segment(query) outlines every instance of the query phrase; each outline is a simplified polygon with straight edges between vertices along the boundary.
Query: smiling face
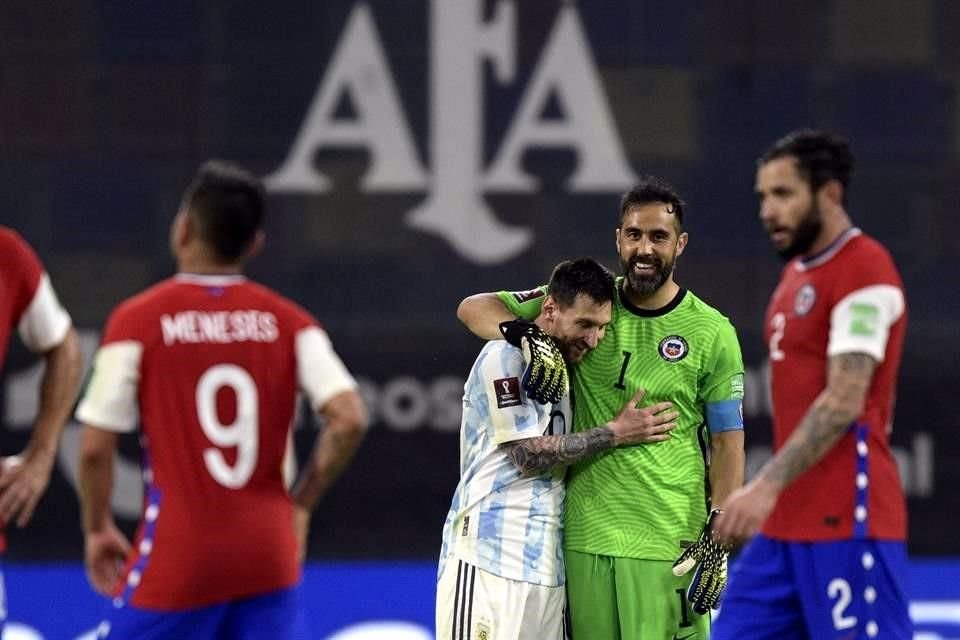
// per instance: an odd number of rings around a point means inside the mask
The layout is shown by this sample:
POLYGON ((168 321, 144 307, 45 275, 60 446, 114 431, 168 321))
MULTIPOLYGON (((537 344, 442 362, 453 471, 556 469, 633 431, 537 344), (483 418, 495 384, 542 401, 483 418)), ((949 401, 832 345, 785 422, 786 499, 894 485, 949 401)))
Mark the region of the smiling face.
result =
POLYGON ((823 227, 823 217, 815 194, 798 170, 795 159, 789 155, 774 159, 760 166, 757 172, 755 190, 759 200, 759 217, 776 251, 783 259, 788 260, 798 255, 808 254, 822 233, 823 227))
POLYGON ((544 312, 549 323, 549 333, 557 344, 567 363, 572 364, 579 362, 592 350, 596 348, 612 318, 612 305, 611 301, 598 302, 585 294, 578 294, 572 305, 563 308, 549 295, 544 304, 544 312))
POLYGON ((670 206, 659 201, 630 207, 624 214, 621 225, 616 234, 618 253, 628 288, 639 297, 647 297, 659 290, 672 276, 677 257, 682 254, 687 242, 687 234, 679 232, 679 225, 670 206))

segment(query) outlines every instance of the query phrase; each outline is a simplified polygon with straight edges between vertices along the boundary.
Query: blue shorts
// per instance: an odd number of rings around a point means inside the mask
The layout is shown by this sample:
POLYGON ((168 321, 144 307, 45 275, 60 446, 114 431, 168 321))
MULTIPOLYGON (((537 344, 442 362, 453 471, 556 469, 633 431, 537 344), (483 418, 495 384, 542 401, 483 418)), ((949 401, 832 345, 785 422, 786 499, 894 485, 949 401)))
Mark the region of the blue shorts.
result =
POLYGON ((304 623, 299 604, 299 587, 201 608, 173 612, 142 609, 126 604, 118 608, 112 606, 97 630, 96 639, 117 640, 157 640, 173 638, 185 640, 250 640, 268 638, 283 640, 304 637, 298 631, 304 623))
POLYGON ((910 640, 913 635, 904 586, 907 570, 907 555, 904 543, 869 540, 848 540, 835 542, 799 543, 780 542, 758 535, 744 549, 732 565, 727 590, 721 603, 721 609, 712 628, 711 640, 809 640, 869 640, 874 637, 886 640, 910 640))
POLYGON ((0 636, 2 636, 8 614, 8 604, 6 595, 5 578, 3 572, 3 564, 2 557, 0 557, 0 636))

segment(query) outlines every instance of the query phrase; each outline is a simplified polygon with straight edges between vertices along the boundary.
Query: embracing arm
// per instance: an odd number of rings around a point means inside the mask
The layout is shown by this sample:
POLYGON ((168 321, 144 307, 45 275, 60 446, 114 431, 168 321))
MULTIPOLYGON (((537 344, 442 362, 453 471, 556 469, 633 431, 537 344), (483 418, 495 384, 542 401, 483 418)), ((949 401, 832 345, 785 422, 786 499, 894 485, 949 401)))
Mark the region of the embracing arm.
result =
POLYGON ((504 445, 512 462, 523 475, 536 476, 559 466, 567 466, 605 450, 614 447, 614 435, 611 427, 603 426, 579 433, 536 437, 508 443, 504 445))
POLYGON ((512 320, 516 318, 501 301, 495 292, 473 294, 465 299, 459 304, 457 311, 457 317, 471 332, 481 338, 489 340, 494 340, 503 338, 499 328, 501 322, 512 320))
POLYGON ((670 438, 670 433, 676 426, 675 420, 680 415, 672 409, 672 402, 661 402, 645 407, 636 407, 645 394, 645 390, 641 388, 610 423, 580 433, 541 436, 508 442, 500 446, 506 449, 511 460, 523 475, 539 475, 556 467, 567 466, 611 448, 634 444, 659 442, 670 438))

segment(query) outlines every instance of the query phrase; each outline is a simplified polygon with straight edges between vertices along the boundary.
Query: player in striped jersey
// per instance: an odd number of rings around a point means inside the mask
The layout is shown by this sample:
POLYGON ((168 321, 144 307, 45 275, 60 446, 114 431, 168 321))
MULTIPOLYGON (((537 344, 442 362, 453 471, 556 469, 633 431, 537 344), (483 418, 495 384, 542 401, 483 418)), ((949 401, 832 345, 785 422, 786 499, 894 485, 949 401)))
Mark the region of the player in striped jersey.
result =
MULTIPOLYGON (((644 392, 633 390, 621 410, 591 429, 572 435, 569 397, 564 397, 557 405, 539 404, 528 398, 519 383, 526 364, 521 349, 499 340, 487 343, 476 360, 465 385, 461 434, 461 475, 444 528, 439 570, 436 614, 438 639, 557 640, 563 639, 564 569, 561 537, 565 466, 619 445, 669 440, 677 415, 668 401, 637 409, 644 392)), ((598 346, 610 319, 613 277, 602 265, 587 258, 559 264, 553 272, 536 324, 557 343, 567 362, 577 362, 598 346)))
POLYGON ((822 131, 800 130, 781 138, 759 159, 756 180, 761 220, 778 252, 787 262, 768 306, 765 325, 769 349, 775 455, 742 490, 732 495, 714 530, 719 538, 745 538, 759 532, 742 551, 731 573, 730 589, 716 627, 717 638, 800 640, 808 638, 878 638, 908 640, 913 637, 905 587, 907 518, 906 503, 890 443, 896 383, 906 329, 906 304, 901 277, 887 249, 852 225, 844 203, 854 160, 846 140, 822 131))
MULTIPOLYGON (((717 508, 742 483, 744 462, 742 421, 743 363, 734 328, 724 316, 674 281, 673 269, 688 240, 682 229, 683 204, 676 192, 661 180, 649 176, 622 197, 616 240, 624 277, 617 278, 611 323, 600 346, 572 368, 575 432, 610 419, 637 388, 645 387, 649 401, 672 400, 681 415, 669 441, 611 451, 572 466, 568 480, 565 519, 565 554, 573 638, 669 640, 675 637, 702 640, 709 636, 710 616, 696 613, 686 598, 691 576, 674 577, 671 567, 684 548, 699 537, 711 504, 717 508)), ((519 315, 528 318, 537 314, 545 292, 537 291, 477 294, 463 301, 457 315, 478 335, 489 337, 499 321, 519 315)))

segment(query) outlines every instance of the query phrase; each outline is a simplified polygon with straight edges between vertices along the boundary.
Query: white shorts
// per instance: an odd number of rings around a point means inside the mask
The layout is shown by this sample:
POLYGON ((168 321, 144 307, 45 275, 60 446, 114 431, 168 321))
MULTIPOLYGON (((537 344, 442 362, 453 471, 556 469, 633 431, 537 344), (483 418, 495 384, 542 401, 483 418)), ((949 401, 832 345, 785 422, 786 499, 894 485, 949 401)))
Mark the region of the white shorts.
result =
POLYGON ((436 640, 563 640, 565 636, 565 586, 550 587, 501 577, 451 557, 443 566, 437 587, 436 614, 436 640))

